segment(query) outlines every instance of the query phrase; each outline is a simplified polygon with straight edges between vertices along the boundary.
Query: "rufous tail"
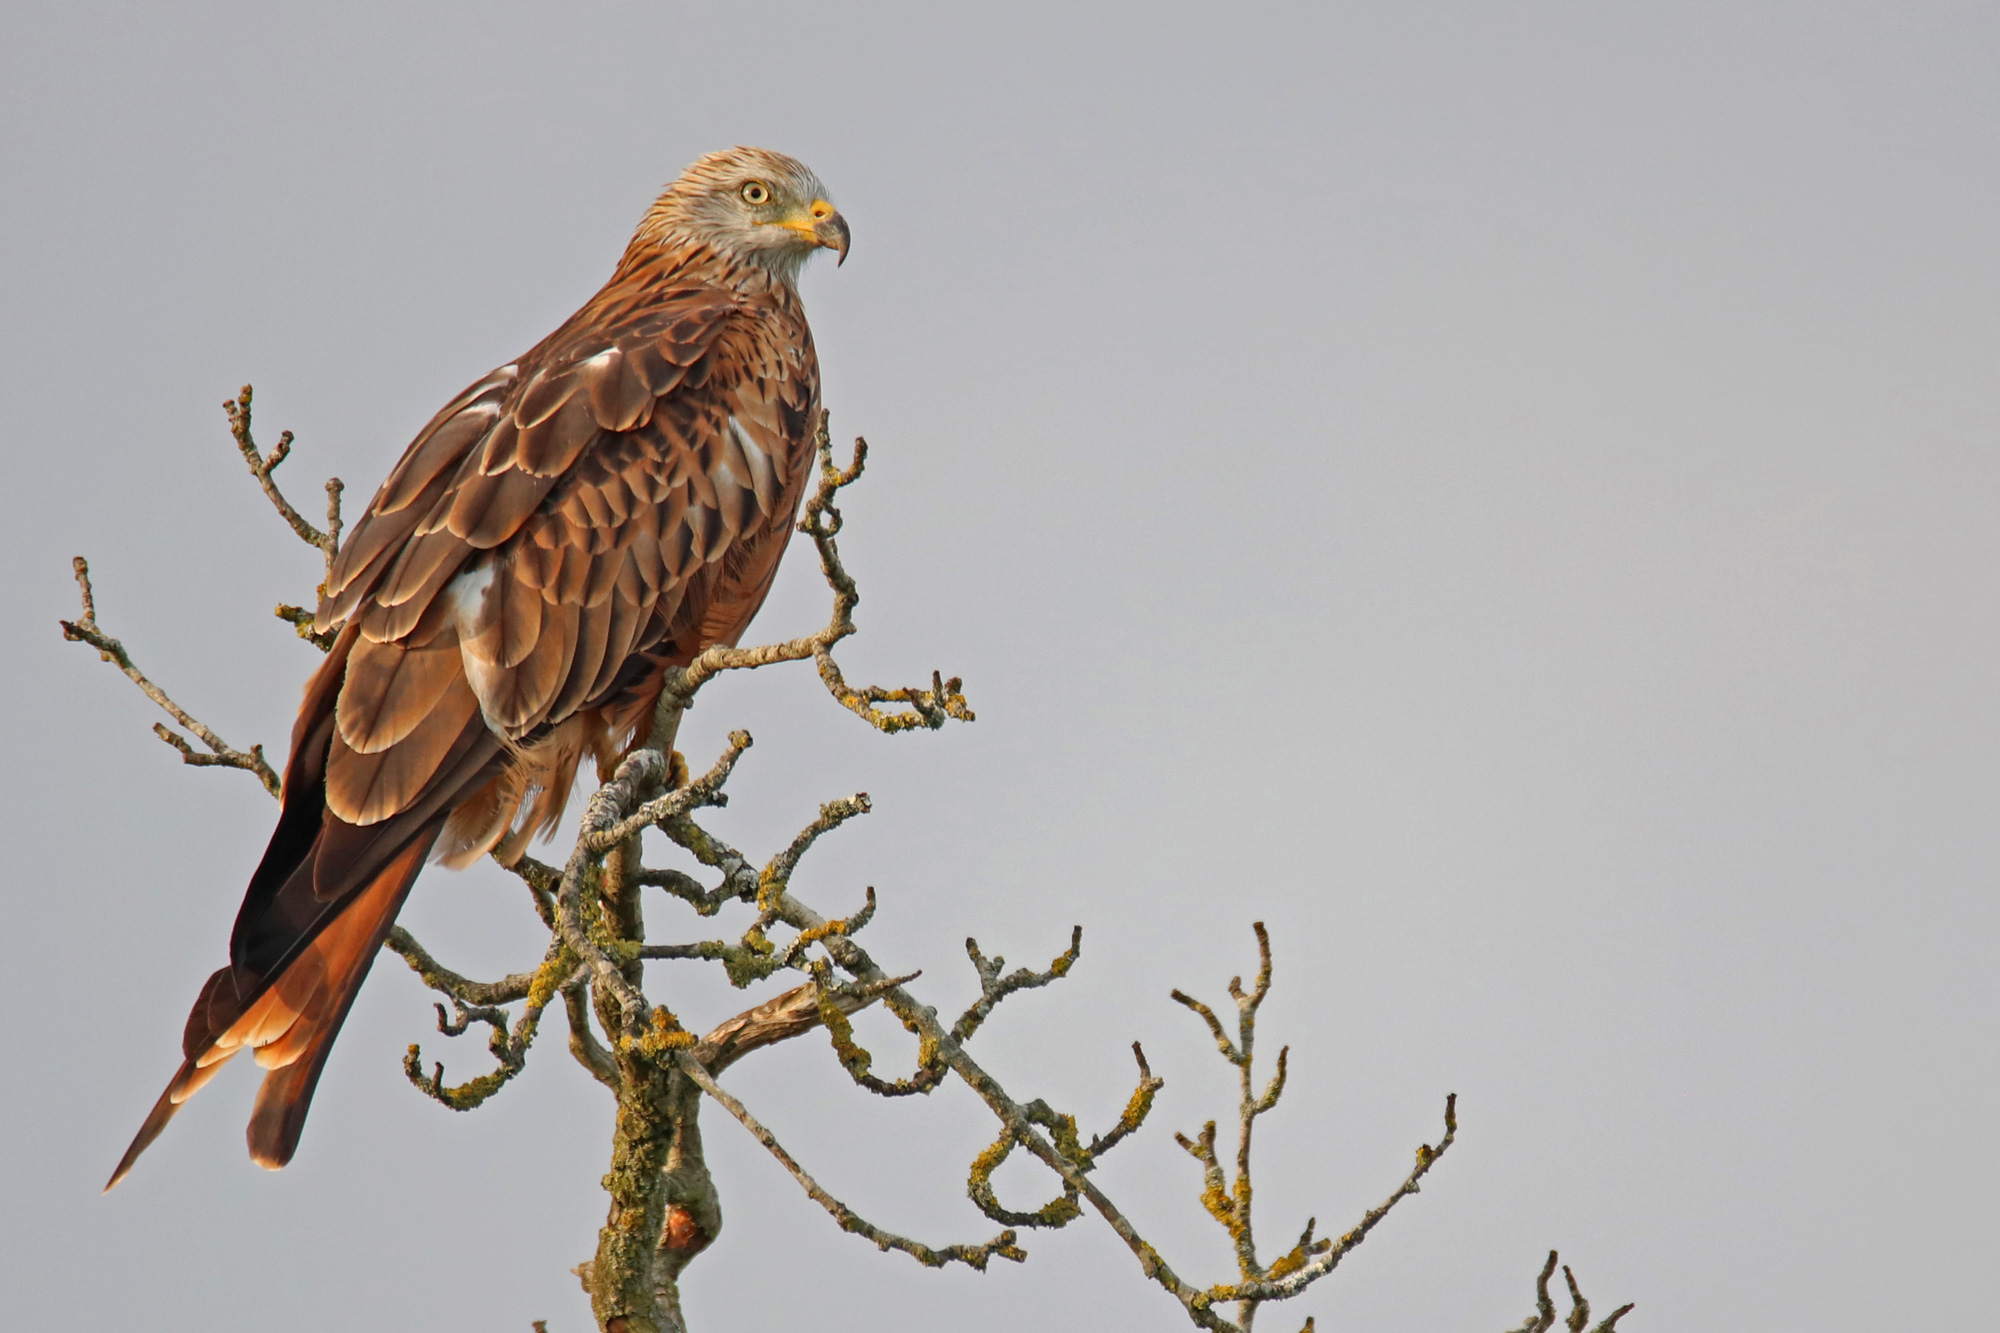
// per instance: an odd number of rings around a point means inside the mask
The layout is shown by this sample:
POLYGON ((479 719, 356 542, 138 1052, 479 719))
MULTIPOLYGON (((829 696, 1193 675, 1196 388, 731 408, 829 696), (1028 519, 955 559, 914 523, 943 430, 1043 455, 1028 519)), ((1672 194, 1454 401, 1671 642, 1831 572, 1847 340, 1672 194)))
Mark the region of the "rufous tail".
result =
MULTIPOLYGON (((237 1018, 189 1054, 151 1111, 105 1187, 107 1192, 121 1181, 186 1100, 239 1052, 249 1048, 266 1073, 246 1134, 252 1159, 271 1170, 283 1167, 294 1154, 320 1073, 336 1036, 421 867, 436 830, 399 853, 316 934, 269 983, 256 982, 237 1018)), ((240 971, 225 968, 211 979, 189 1020, 191 1031, 213 1004, 232 1004, 221 992, 244 983, 240 971)))

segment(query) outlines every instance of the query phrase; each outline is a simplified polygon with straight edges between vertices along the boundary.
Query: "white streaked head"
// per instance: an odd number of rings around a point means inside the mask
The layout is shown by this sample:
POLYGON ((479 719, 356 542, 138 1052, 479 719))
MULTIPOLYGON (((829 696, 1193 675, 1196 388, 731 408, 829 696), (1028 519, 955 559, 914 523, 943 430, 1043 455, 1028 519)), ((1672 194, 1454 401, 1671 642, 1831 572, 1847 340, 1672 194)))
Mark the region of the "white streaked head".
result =
POLYGON ((847 223, 831 204, 826 188, 810 170, 793 158, 761 148, 740 146, 707 155, 690 166, 657 200, 639 226, 634 242, 705 246, 728 258, 755 264, 790 285, 804 262, 816 249, 834 249, 844 263, 851 239, 847 223))

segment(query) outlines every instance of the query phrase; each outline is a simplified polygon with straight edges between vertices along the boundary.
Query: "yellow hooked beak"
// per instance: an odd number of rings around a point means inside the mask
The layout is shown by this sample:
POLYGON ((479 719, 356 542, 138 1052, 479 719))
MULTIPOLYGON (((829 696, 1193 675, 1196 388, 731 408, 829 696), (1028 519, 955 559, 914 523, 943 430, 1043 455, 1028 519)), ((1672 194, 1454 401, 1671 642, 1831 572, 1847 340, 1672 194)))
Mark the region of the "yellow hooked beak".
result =
POLYGON ((851 242, 850 230, 844 218, 826 200, 815 200, 804 212, 788 218, 777 224, 797 233, 818 247, 835 250, 839 257, 836 265, 844 264, 851 242))

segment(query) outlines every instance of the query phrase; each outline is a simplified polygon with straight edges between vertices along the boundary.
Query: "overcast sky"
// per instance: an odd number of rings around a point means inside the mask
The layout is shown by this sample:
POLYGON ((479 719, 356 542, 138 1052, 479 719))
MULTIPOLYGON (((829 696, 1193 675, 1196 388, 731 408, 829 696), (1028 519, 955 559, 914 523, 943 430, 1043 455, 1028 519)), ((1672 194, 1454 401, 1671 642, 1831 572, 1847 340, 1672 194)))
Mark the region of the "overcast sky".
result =
MULTIPOLYGON (((972 993, 961 942, 1041 964, 1083 923, 1085 956, 1068 982, 1009 1002, 974 1049, 1012 1088, 1106 1126, 1129 1095, 1133 1038, 1168 1081, 1151 1126, 1100 1177, 1190 1280, 1226 1279, 1230 1257, 1172 1134, 1228 1110, 1229 1073, 1171 987, 1218 1000, 1269 921, 1279 969, 1263 1040, 1292 1045, 1291 1090, 1260 1130, 1262 1235, 1344 1229, 1395 1185, 1457 1091, 1460 1145, 1333 1278, 1265 1320, 1275 1330, 1493 1330, 1520 1322, 1549 1247, 1644 1331, 1971 1327, 1991 1316, 1996 1068, 1996 498, 2000 498, 2000 9, 1962 3, 1398 4, 1207 7, 561 4, 178 4, 0 9, 0 378, 8 500, 0 545, 10 1021, 0 1028, 0 1325, 214 1331, 588 1329, 572 1266, 595 1247, 610 1103, 548 1034, 519 1081, 470 1116, 422 1100, 398 1069, 411 1040, 460 1078, 488 1067, 482 1043, 431 1032, 430 998, 394 958, 377 967, 331 1060, 297 1162, 269 1175, 242 1151, 253 1071, 230 1068, 107 1199, 97 1190, 175 1064, 186 1005, 214 966, 276 809, 246 775, 180 767, 142 696, 54 626, 76 609, 69 557, 91 557, 103 625, 223 737, 281 752, 313 653, 267 610, 310 598, 317 567, 244 476, 218 404, 252 380, 264 439, 298 432, 282 477, 305 506, 330 472, 365 497, 439 404, 543 335, 601 283, 649 199, 693 157, 741 141, 795 153, 829 182, 855 233, 851 262, 804 278, 836 434, 866 433, 875 451, 843 541, 865 596, 849 674, 894 685, 959 672, 980 720, 942 733, 879 738, 830 703, 806 667, 718 684, 682 733, 697 768, 741 725, 757 735, 716 826, 768 853, 829 798, 867 789, 876 812, 815 850, 798 886, 829 915, 880 893, 870 948, 943 1009, 972 993)), ((735 1124, 704 1121, 727 1227, 684 1281, 696 1329, 1174 1329, 1183 1319, 1096 1219, 1028 1239, 1027 1266, 935 1274, 838 1231, 735 1124)), ((816 1036, 746 1060, 726 1080, 828 1186, 882 1225, 940 1244, 992 1234, 962 1192, 992 1123, 962 1088, 888 1105, 855 1089, 816 1036)), ((403 920, 451 966, 495 976, 540 957, 523 894, 492 866, 424 875, 403 920)), ((660 964, 648 984, 698 1027, 758 998, 660 964)), ((752 637, 817 625, 826 599, 797 551, 752 637)), ((881 1021, 864 1027, 886 1067, 908 1068, 909 1048, 881 1021)), ((657 937, 714 929, 658 901, 657 937)), ((1007 1197, 1033 1207, 1046 1182, 1009 1166, 1007 1197)))

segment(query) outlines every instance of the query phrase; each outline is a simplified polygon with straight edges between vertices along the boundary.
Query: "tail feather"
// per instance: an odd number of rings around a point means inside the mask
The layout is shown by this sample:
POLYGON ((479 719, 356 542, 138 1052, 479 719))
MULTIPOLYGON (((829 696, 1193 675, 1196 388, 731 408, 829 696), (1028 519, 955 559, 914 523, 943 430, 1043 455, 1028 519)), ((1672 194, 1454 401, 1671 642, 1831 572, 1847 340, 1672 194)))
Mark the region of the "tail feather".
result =
POLYGON ((250 1128, 251 1156, 268 1167, 282 1166, 292 1155, 327 1053, 420 868, 455 806, 491 778, 505 751, 474 710, 439 759, 429 781, 401 811, 365 827, 344 822, 327 808, 327 788, 339 693, 358 639, 355 625, 346 627, 306 689, 283 782, 283 813, 245 895, 231 938, 229 964, 207 978, 182 1034, 185 1062, 153 1108, 106 1187, 117 1185, 185 1101, 231 1056, 248 1047, 267 1072, 250 1128))
POLYGON ((209 1081, 236 1052, 232 1050, 202 1062, 192 1057, 186 1060, 158 1099, 104 1187, 106 1193, 117 1186, 130 1172, 141 1154, 157 1139, 185 1101, 209 1081))
POLYGON ((316 1086, 333 1043, 429 851, 435 832, 403 851, 319 937, 300 961, 316 960, 323 975, 287 1030, 257 1052, 258 1063, 268 1068, 246 1132, 251 1159, 269 1169, 281 1169, 294 1155, 316 1086))
MULTIPOLYGON (((248 1139, 252 1159, 271 1170, 284 1166, 294 1155, 316 1085, 334 1040, 436 837, 435 825, 382 868, 286 966, 245 1004, 235 1005, 235 1019, 194 1048, 160 1096, 104 1188, 107 1192, 121 1181, 190 1096, 208 1082, 232 1056, 250 1048, 267 1071, 249 1124, 248 1139)), ((205 988, 196 1013, 203 1011, 232 969, 223 969, 205 988)))

